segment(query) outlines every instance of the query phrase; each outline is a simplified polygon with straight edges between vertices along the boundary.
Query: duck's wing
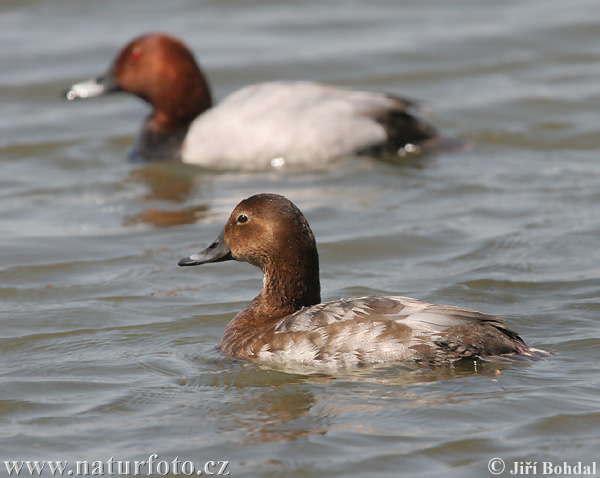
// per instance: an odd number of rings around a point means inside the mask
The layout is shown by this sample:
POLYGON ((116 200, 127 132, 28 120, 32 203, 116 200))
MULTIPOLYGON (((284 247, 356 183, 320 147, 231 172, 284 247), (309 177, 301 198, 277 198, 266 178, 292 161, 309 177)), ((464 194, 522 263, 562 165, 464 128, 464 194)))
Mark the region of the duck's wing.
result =
POLYGON ((341 155, 359 153, 379 148, 386 148, 392 144, 397 149, 408 143, 418 143, 438 136, 435 129, 413 116, 408 110, 417 104, 409 99, 379 93, 347 90, 310 82, 274 82, 249 86, 230 95, 219 104, 196 119, 191 125, 183 147, 183 160, 192 163, 219 163, 235 167, 250 168, 260 164, 267 166, 274 160, 280 160, 279 164, 318 163, 341 155))
POLYGON ((503 361, 511 357, 532 357, 537 355, 535 349, 530 349, 518 334, 505 327, 502 319, 469 309, 433 304, 405 297, 362 297, 328 302, 304 309, 283 319, 276 327, 271 346, 263 352, 289 358, 292 351, 300 352, 303 361, 379 362, 406 360, 430 363, 454 362, 463 358, 478 358, 494 360, 499 357, 503 361))

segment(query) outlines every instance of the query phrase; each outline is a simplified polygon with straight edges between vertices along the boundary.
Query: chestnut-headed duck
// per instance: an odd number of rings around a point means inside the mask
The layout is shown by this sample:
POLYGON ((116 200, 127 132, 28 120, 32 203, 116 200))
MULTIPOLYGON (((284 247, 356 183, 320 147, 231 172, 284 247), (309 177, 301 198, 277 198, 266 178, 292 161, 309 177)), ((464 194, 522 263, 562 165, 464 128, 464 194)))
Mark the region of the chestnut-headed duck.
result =
POLYGON ((248 86, 232 94, 214 107, 208 82, 190 50, 179 39, 163 34, 147 34, 134 39, 120 51, 106 73, 95 79, 73 85, 63 93, 68 100, 87 98, 120 91, 132 93, 150 104, 152 111, 144 122, 130 157, 135 160, 174 160, 214 168, 254 169, 275 166, 322 163, 339 156, 358 154, 405 154, 415 151, 427 151, 463 145, 460 140, 441 137, 436 129, 410 113, 417 103, 412 100, 378 92, 355 91, 306 81, 265 83, 248 86))
POLYGON ((204 250, 178 262, 181 267, 232 260, 247 262, 261 268, 264 274, 263 288, 260 294, 232 319, 225 329, 218 347, 221 353, 231 357, 274 364, 312 366, 324 368, 407 361, 430 364, 450 363, 463 359, 479 359, 497 361, 531 360, 549 354, 541 350, 528 347, 518 334, 505 326, 502 319, 465 308, 434 304, 399 296, 373 296, 348 298, 321 303, 318 254, 314 236, 302 212, 287 198, 274 194, 257 194, 237 204, 219 237, 204 250))

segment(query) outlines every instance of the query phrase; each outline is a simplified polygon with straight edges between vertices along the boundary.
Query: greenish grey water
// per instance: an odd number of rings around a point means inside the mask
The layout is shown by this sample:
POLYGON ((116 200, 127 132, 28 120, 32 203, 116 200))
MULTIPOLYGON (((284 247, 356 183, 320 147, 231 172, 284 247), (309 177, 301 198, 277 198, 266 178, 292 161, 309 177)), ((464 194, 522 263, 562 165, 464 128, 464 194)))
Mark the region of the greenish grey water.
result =
POLYGON ((445 2, 259 1, 104 1, 44 0, 0 3, 0 219, 0 421, 3 477, 5 460, 135 461, 157 453, 162 461, 229 461, 230 476, 270 477, 371 476, 490 476, 488 461, 502 457, 508 468, 521 461, 588 464, 596 460, 600 439, 599 388, 600 192, 598 77, 600 73, 600 12, 594 0, 507 2, 460 0, 445 2), (470 150, 392 163, 369 158, 344 158, 319 170, 247 173, 206 171, 177 165, 131 166, 124 159, 147 108, 135 99, 122 96, 70 104, 58 99, 63 87, 102 72, 119 47, 134 35, 155 29, 182 36, 205 66, 217 99, 248 83, 278 79, 310 79, 359 88, 389 91, 426 100, 429 121, 472 142, 470 150), (333 376, 285 373, 222 359, 213 350, 225 325, 261 288, 261 273, 250 265, 230 263, 188 270, 177 268, 177 261, 215 238, 233 206, 244 197, 262 191, 278 192, 293 199, 309 218, 320 247, 323 299, 363 294, 399 294, 474 308, 504 317, 531 345, 556 351, 554 358, 529 365, 463 365, 452 368, 384 367, 333 376))

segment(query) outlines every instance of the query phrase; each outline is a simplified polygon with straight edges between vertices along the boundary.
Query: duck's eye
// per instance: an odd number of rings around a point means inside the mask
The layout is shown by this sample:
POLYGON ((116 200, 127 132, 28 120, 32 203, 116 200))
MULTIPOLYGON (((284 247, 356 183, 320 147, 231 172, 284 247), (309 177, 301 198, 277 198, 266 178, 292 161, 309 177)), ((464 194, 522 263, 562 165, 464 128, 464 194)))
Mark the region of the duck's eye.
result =
POLYGON ((248 221, 248 217, 246 215, 242 214, 238 217, 237 222, 240 223, 246 223, 248 221))

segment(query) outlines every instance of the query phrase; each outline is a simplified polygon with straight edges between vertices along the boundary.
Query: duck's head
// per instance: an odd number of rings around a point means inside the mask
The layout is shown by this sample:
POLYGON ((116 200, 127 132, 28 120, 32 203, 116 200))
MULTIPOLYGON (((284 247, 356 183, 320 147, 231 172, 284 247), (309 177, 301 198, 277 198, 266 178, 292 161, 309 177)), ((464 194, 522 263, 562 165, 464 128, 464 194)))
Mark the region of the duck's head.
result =
POLYGON ((89 98, 120 91, 128 92, 137 96, 151 104, 154 108, 157 122, 167 124, 176 122, 190 121, 202 112, 211 107, 212 102, 208 85, 205 78, 192 53, 186 45, 174 37, 160 33, 150 33, 138 37, 129 42, 118 54, 111 64, 106 73, 92 80, 73 85, 63 93, 68 100, 89 98))
POLYGON ((258 194, 242 201, 236 206, 219 237, 203 251, 178 261, 180 266, 187 266, 232 260, 247 262, 261 268, 266 273, 278 271, 287 271, 292 274, 305 270, 309 265, 316 268, 318 277, 318 257, 315 239, 306 219, 300 210, 287 198, 276 194, 258 194))

